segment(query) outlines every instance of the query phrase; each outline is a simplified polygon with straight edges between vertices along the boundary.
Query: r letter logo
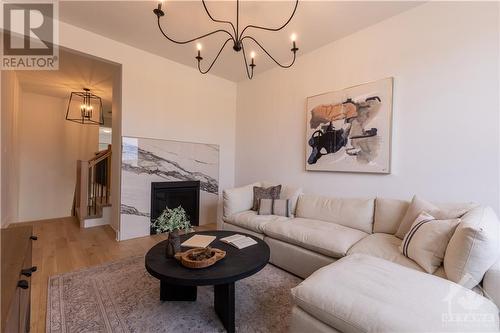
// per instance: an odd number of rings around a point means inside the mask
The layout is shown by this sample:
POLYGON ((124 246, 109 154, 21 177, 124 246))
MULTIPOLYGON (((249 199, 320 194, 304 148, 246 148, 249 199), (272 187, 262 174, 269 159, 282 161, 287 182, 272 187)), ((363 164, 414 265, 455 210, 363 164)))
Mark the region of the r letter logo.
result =
POLYGON ((9 69, 22 70, 53 70, 58 69, 58 54, 56 23, 57 3, 51 2, 21 3, 22 2, 3 2, 3 53, 1 69, 5 70, 9 69))

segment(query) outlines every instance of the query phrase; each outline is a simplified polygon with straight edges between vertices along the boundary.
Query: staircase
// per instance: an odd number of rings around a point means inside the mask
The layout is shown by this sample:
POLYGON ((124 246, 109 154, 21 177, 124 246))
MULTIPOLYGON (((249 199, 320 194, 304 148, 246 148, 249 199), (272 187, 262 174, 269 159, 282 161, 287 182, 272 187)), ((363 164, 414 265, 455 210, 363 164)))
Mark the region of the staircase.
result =
POLYGON ((111 172, 111 160, 112 150, 110 144, 107 149, 99 152, 91 159, 87 161, 79 160, 77 162, 76 178, 77 176, 73 205, 73 213, 79 220, 81 229, 101 225, 110 224, 111 220, 111 190, 110 186, 111 172))

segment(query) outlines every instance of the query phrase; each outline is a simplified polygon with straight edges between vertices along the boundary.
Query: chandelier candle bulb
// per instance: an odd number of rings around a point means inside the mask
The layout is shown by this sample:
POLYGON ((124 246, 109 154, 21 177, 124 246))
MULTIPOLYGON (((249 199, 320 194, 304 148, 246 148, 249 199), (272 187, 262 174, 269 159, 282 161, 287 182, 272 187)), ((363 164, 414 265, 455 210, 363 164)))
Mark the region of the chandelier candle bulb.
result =
POLYGON ((223 43, 215 57, 211 61, 206 70, 202 69, 201 62, 201 44, 197 43, 198 52, 196 58, 198 62, 198 70, 203 74, 208 73, 216 62, 224 49, 228 43, 232 44, 234 52, 239 52, 243 50, 242 54, 244 58, 245 68, 249 79, 253 78, 253 68, 255 65, 254 59, 255 55, 252 51, 252 58, 250 66, 252 69, 252 74, 248 69, 247 54, 244 50, 244 44, 243 42, 247 40, 254 43, 277 65, 282 68, 290 68, 294 64, 296 57, 296 53, 298 49, 295 42, 296 35, 292 33, 293 47, 293 58, 289 64, 283 64, 276 60, 266 49, 250 32, 256 30, 278 31, 282 30, 292 19, 296 12, 299 0, 295 0, 295 4, 291 14, 287 20, 282 25, 277 28, 272 28, 250 24, 244 27, 240 31, 240 17, 239 4, 240 0, 236 0, 236 22, 226 21, 214 19, 206 5, 205 0, 202 0, 203 8, 210 19, 215 22, 228 24, 232 29, 229 30, 220 28, 191 39, 183 40, 178 40, 168 36, 165 30, 160 23, 160 18, 166 14, 161 9, 160 3, 153 11, 157 18, 158 27, 162 35, 171 42, 178 44, 185 44, 197 41, 215 34, 225 34, 227 39, 223 43))

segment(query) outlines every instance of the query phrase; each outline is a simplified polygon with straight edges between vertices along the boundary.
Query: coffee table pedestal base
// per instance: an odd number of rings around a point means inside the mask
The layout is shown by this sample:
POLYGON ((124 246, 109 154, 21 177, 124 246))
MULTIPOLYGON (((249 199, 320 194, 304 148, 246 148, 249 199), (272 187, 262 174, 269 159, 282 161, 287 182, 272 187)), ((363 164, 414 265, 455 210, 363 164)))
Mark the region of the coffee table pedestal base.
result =
POLYGON ((235 332, 235 286, 234 282, 229 284, 215 285, 214 288, 214 304, 215 310, 228 333, 232 333, 235 332))
POLYGON ((165 282, 160 280, 160 301, 196 301, 197 297, 197 286, 184 286, 172 285, 165 282))

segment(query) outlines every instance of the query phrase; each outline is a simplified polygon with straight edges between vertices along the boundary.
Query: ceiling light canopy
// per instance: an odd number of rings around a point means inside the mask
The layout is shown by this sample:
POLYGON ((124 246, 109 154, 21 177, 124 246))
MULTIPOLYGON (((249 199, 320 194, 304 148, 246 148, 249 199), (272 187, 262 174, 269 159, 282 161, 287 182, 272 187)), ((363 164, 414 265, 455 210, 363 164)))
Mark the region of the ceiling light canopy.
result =
POLYGON ((201 1, 208 16, 213 22, 226 24, 230 27, 230 31, 223 29, 218 29, 188 40, 180 41, 168 36, 160 23, 160 19, 165 15, 165 11, 162 9, 163 1, 159 0, 158 7, 152 10, 157 17, 158 26, 160 31, 166 39, 177 44, 186 44, 197 41, 197 55, 196 57, 200 73, 205 74, 210 71, 218 59, 220 55, 228 43, 232 43, 234 52, 238 52, 242 51, 246 72, 249 79, 253 79, 254 69, 256 67, 255 60, 256 53, 253 50, 250 57, 252 61, 248 65, 247 56, 245 50, 245 43, 250 40, 267 55, 272 60, 279 66, 283 68, 290 68, 295 62, 298 49, 296 45, 296 33, 292 34, 291 38, 292 44, 291 52, 293 53, 293 58, 290 64, 283 64, 276 60, 263 45, 248 33, 252 29, 259 29, 274 32, 282 30, 292 19, 297 9, 298 4, 298 0, 296 0, 292 14, 284 24, 276 28, 272 28, 249 24, 240 31, 239 20, 239 0, 236 0, 236 24, 230 21, 215 19, 209 11, 204 0, 201 1), (201 65, 203 58, 201 55, 202 45, 199 41, 214 34, 224 34, 228 36, 215 57, 206 69, 202 69, 201 65))
POLYGON ((104 118, 101 98, 99 96, 92 94, 88 88, 83 88, 83 92, 71 92, 66 113, 66 120, 82 124, 100 125, 104 124, 104 118))

